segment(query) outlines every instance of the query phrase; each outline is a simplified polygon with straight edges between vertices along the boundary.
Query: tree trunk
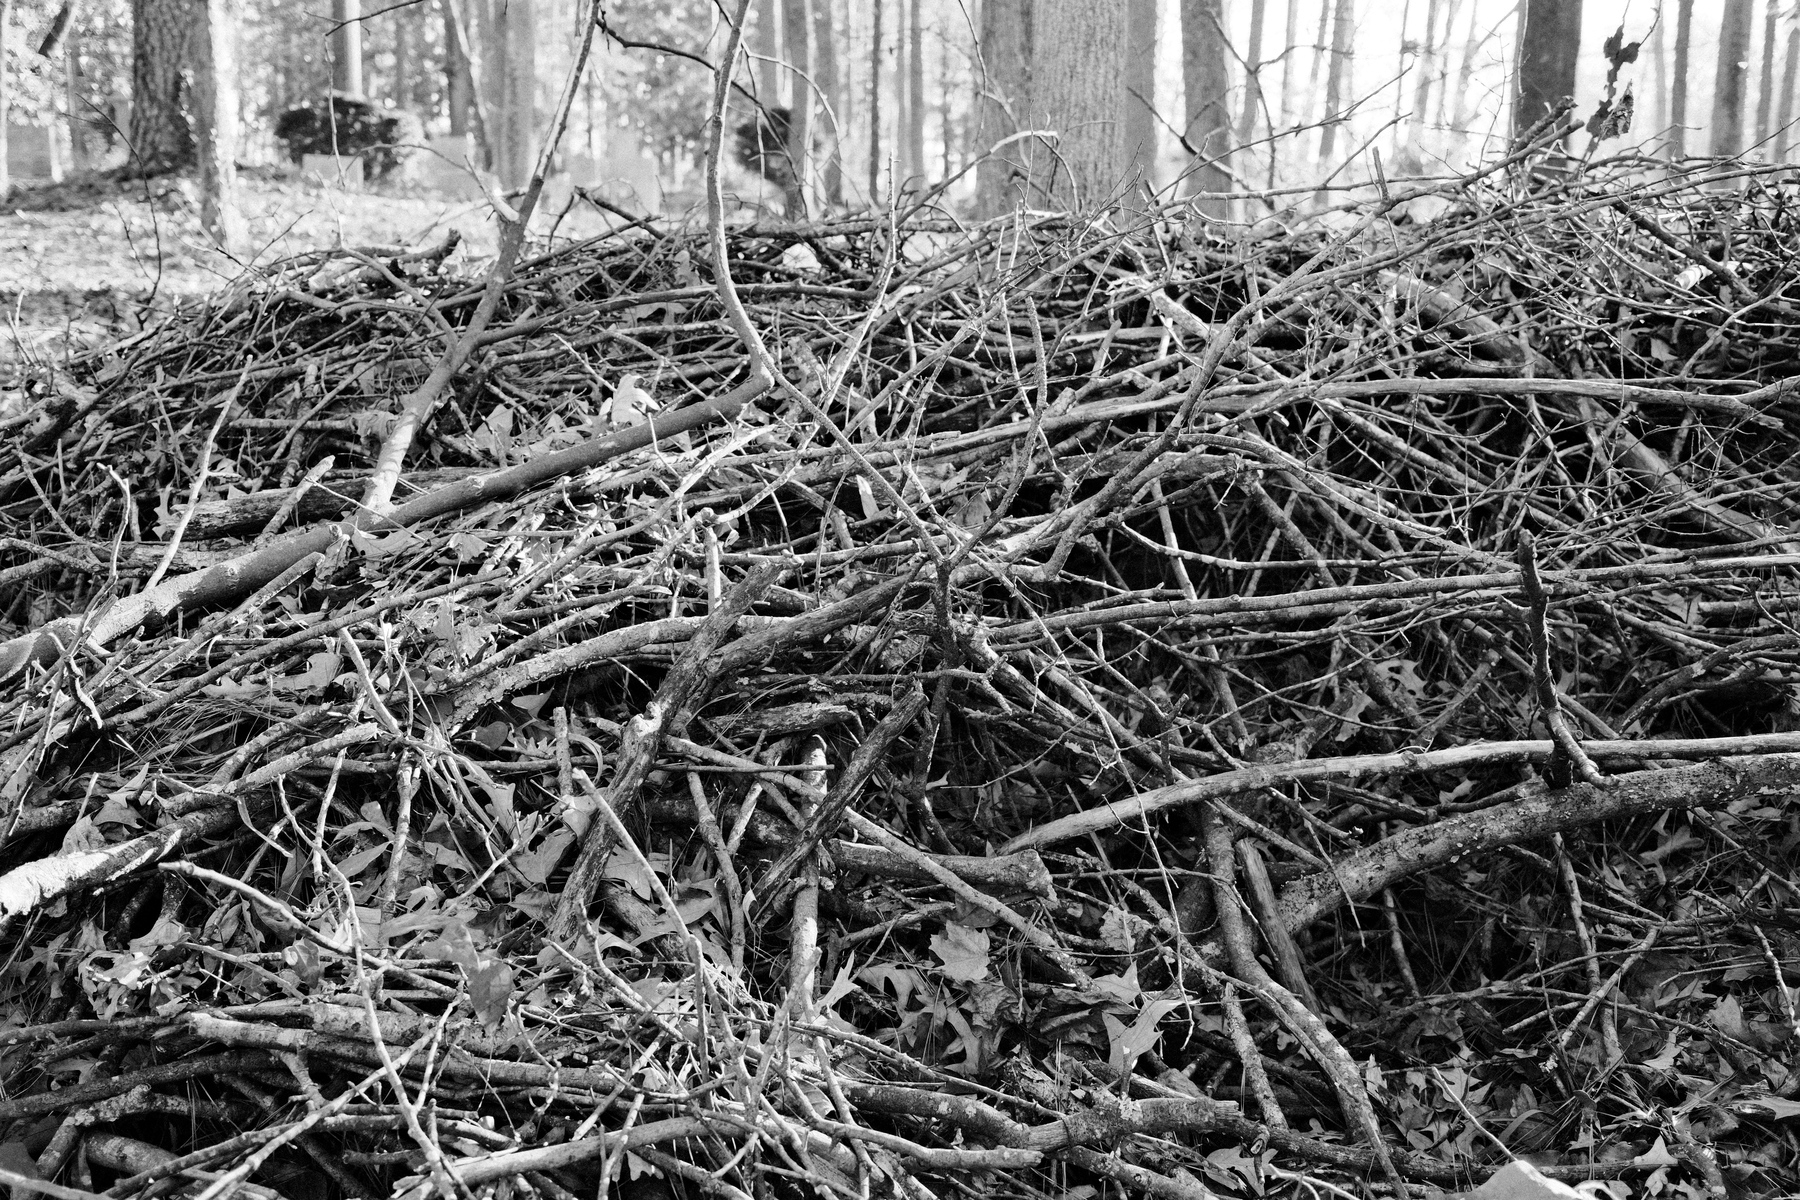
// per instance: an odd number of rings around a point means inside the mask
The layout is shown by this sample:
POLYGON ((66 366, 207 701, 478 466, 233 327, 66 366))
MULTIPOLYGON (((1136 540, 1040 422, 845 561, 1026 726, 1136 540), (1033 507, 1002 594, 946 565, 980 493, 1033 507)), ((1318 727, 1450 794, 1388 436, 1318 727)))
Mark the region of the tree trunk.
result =
POLYGON ((1766 147, 1770 137, 1774 95, 1776 84, 1776 51, 1778 40, 1778 0, 1767 0, 1762 50, 1761 81, 1757 110, 1756 143, 1757 147, 1766 147))
POLYGON ((1324 123, 1322 129, 1319 159, 1321 163, 1330 163, 1334 152, 1337 127, 1351 83, 1352 36, 1354 25, 1354 0, 1335 0, 1330 61, 1327 73, 1324 123))
POLYGON ((1527 0, 1520 10, 1519 52, 1513 120, 1513 136, 1518 137, 1542 120, 1565 97, 1574 94, 1582 14, 1581 0, 1527 0))
POLYGON ((924 44, 921 0, 910 0, 907 43, 905 156, 907 175, 922 185, 927 174, 924 146, 924 132, 926 105, 924 81, 924 44))
POLYGON ((360 97, 364 94, 361 9, 360 0, 332 0, 333 30, 330 37, 332 87, 334 91, 360 97))
POLYGON ((470 131, 470 114, 474 92, 467 48, 453 4, 454 0, 440 0, 444 19, 445 69, 445 91, 451 136, 466 136, 470 131))
POLYGON ((1121 128, 1123 132, 1125 179, 1134 190, 1141 185, 1154 192, 1157 142, 1155 71, 1158 37, 1158 0, 1128 0, 1127 50, 1121 128))
POLYGON ((1044 155, 1034 171, 1033 186, 1048 203, 1071 210, 1093 209, 1109 201, 1121 179, 1119 116, 1125 59, 1126 16, 1123 3, 1096 4, 1091 0, 1037 0, 1033 79, 1057 81, 1054 88, 1035 88, 1034 107, 1047 129, 1056 130, 1055 155, 1044 155))
MULTIPOLYGON (((1426 25, 1415 67, 1418 73, 1411 117, 1411 141, 1416 148, 1424 132, 1438 58, 1437 26, 1441 7, 1441 0, 1429 0, 1426 12, 1426 25)), ((1447 41, 1449 21, 1444 24, 1447 41)))
POLYGON ((1653 101, 1651 128, 1656 137, 1666 138, 1669 121, 1669 74, 1667 58, 1668 44, 1666 33, 1666 20, 1659 17, 1652 28, 1648 48, 1652 71, 1653 101))
POLYGON ((1794 105, 1797 77, 1800 72, 1800 22, 1789 32, 1785 50, 1785 59, 1777 118, 1778 128, 1775 137, 1774 158, 1775 162, 1787 162, 1791 124, 1794 118, 1794 105))
POLYGON ((841 206, 843 200, 842 181, 841 124, 842 118, 838 61, 833 19, 834 0, 812 0, 812 20, 814 76, 822 101, 826 154, 823 173, 824 198, 828 206, 841 206))
POLYGON ((195 21, 191 0, 133 0, 133 79, 130 140, 136 168, 146 174, 166 172, 193 162, 194 149, 193 134, 182 109, 185 89, 182 69, 186 61, 190 32, 195 21))
POLYGON ((499 117, 501 128, 495 148, 495 169, 504 187, 512 191, 524 187, 531 177, 537 146, 535 99, 536 38, 535 19, 536 0, 499 0, 494 23, 499 43, 490 59, 499 78, 499 117))
POLYGON ((1289 128, 1294 118, 1294 63, 1299 53, 1299 0, 1287 0, 1285 25, 1280 112, 1280 125, 1283 130, 1289 128))
POLYGON ((1261 80, 1263 35, 1266 12, 1266 0, 1251 0, 1248 52, 1245 59, 1246 77, 1244 101, 1237 132, 1237 142, 1241 145, 1250 141, 1255 125, 1258 112, 1263 103, 1261 80))
POLYGON ((1693 0, 1677 0, 1677 20, 1670 94, 1670 110, 1669 145, 1671 158, 1676 161, 1684 159, 1687 153, 1686 135, 1689 61, 1691 41, 1693 0))
POLYGON ((868 170, 868 197, 871 204, 879 203, 882 160, 881 131, 881 90, 884 8, 883 0, 873 0, 869 83, 868 87, 870 128, 868 170))
POLYGON ((1230 217, 1232 178, 1228 167, 1231 148, 1231 119, 1228 106, 1230 85, 1228 72, 1223 0, 1183 0, 1180 11, 1183 43, 1184 123, 1185 139, 1197 157, 1197 167, 1189 174, 1185 191, 1210 197, 1200 202, 1201 211, 1218 219, 1230 217))
MULTIPOLYGON (((1459 137, 1467 132, 1470 107, 1471 85, 1476 57, 1488 38, 1476 36, 1479 20, 1479 4, 1472 4, 1468 29, 1458 74, 1456 86, 1453 90, 1456 98, 1450 125, 1459 137)), ((1489 37, 1495 31, 1490 29, 1489 37)))
POLYGON ((226 253, 239 253, 244 247, 244 232, 236 196, 235 152, 238 140, 238 84, 235 45, 241 0, 202 0, 195 10, 199 19, 194 38, 194 109, 202 227, 226 253))
POLYGON ((783 0, 783 35, 790 86, 788 138, 785 149, 790 169, 790 178, 786 189, 785 204, 787 216, 794 220, 804 219, 807 214, 807 192, 810 173, 811 124, 814 100, 809 79, 811 71, 808 0, 783 0))
POLYGON ((754 7, 754 15, 750 33, 750 43, 753 56, 753 75, 757 102, 770 110, 780 105, 781 79, 780 65, 781 55, 779 20, 781 0, 758 0, 754 7))
POLYGON ((395 103, 399 108, 408 109, 412 107, 411 81, 413 72, 412 60, 413 56, 411 17, 413 10, 409 5, 394 10, 391 15, 394 44, 394 60, 392 94, 395 103))
POLYGON ((1743 149, 1743 121, 1752 29, 1752 0, 1725 0, 1716 69, 1712 118, 1712 154, 1715 158, 1737 156, 1743 149))
MULTIPOLYGON (((71 31, 64 44, 67 121, 70 140, 70 168, 78 173, 87 167, 87 123, 85 107, 83 103, 83 77, 80 62, 80 39, 71 31)), ((0 192, 4 191, 4 184, 0 181, 0 192)))
POLYGON ((1023 195, 1019 182, 1029 177, 1029 148, 1019 141, 994 152, 993 147, 1022 128, 1023 118, 1032 110, 1030 90, 1033 39, 1033 0, 982 0, 977 69, 976 153, 984 156, 977 163, 977 214, 985 218, 1012 211, 1023 195))

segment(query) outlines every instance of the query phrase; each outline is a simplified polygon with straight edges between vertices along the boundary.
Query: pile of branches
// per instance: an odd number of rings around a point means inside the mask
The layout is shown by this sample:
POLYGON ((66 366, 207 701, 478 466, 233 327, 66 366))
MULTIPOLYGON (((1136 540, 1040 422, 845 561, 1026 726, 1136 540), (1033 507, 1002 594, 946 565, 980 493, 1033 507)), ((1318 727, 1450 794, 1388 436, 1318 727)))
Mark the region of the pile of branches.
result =
POLYGON ((964 228, 928 212, 730 230, 727 280, 700 231, 646 224, 520 263, 478 336, 466 336, 484 287, 441 269, 449 248, 319 252, 188 316, 35 374, 0 420, 0 776, 4 1181, 129 1196, 634 1195, 1235 1195, 1470 1187, 1520 1155, 1553 1177, 1746 1196, 1792 1189, 1796 1159, 1794 790, 1800 783, 1800 440, 1794 190, 1753 169, 1674 177, 1622 163, 1549 180, 1514 165, 1241 231, 1175 209, 1090 223, 1058 216, 964 228), (401 404, 459 340, 471 354, 417 434, 394 505, 359 506, 401 404))

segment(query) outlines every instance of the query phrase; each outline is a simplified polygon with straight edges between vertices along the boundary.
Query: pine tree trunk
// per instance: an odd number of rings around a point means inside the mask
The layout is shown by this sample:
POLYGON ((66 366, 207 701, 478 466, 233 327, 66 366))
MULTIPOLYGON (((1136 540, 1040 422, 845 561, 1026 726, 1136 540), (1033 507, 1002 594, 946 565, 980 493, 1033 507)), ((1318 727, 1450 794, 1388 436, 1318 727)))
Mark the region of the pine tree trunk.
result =
POLYGON ((1743 150, 1743 122, 1752 29, 1752 0, 1725 0, 1716 68, 1712 117, 1712 139, 1711 152, 1714 157, 1734 157, 1743 150))
POLYGON ((1775 136, 1774 161, 1784 164, 1787 160, 1791 125, 1794 119, 1794 105, 1797 77, 1800 73, 1800 22, 1789 31, 1785 51, 1785 58, 1777 117, 1778 128, 1775 136))
POLYGON ((1283 130, 1289 128, 1293 122, 1295 109, 1294 64, 1299 54, 1299 0, 1287 0, 1285 19, 1285 28, 1280 109, 1280 125, 1283 130))
POLYGON ((977 214, 985 218, 1012 211, 1023 196, 1019 182, 1030 177, 1030 149, 1021 140, 994 152, 997 143, 1019 131, 1031 107, 1031 79, 1034 9, 1032 0, 983 0, 977 67, 976 153, 984 156, 977 163, 977 214))
POLYGON ((202 226, 219 247, 232 254, 242 250, 245 238, 236 196, 235 152, 238 140, 238 87, 235 44, 241 0, 202 0, 195 10, 199 20, 194 39, 194 110, 202 226))
POLYGON ((1198 158, 1197 167, 1187 176, 1187 192, 1210 197, 1200 202, 1201 212, 1222 219, 1230 216, 1232 181, 1228 163, 1231 150, 1230 81, 1227 69, 1227 48, 1222 0, 1182 0, 1181 21, 1183 42, 1184 128, 1186 141, 1198 158))
POLYGON ((445 69, 445 92, 451 136, 466 136, 470 131, 470 112, 473 102, 473 88, 467 47, 453 4, 455 0, 440 0, 444 19, 445 69))
POLYGON ((1778 0, 1766 0, 1766 10, 1762 50, 1761 81, 1757 110, 1756 143, 1760 148, 1766 146, 1770 137, 1774 95, 1776 84, 1776 51, 1778 39, 1778 0))
POLYGON ((1266 14, 1266 0, 1252 0, 1251 6, 1248 50, 1245 58, 1246 76, 1244 101, 1237 132, 1237 141, 1240 145, 1250 141, 1259 110, 1263 103, 1261 80, 1263 33, 1266 14))
POLYGON ((1158 0, 1128 0, 1128 22, 1125 84, 1121 125, 1123 131, 1125 179, 1134 189, 1141 185, 1154 191, 1157 141, 1155 66, 1157 54, 1158 0))
POLYGON ((1337 127, 1351 83, 1352 34, 1354 25, 1354 0, 1335 0, 1330 61, 1327 73, 1324 123, 1322 129, 1319 159, 1321 163, 1330 163, 1334 153, 1337 127))
POLYGON ((360 0, 332 0, 333 30, 330 39, 332 83, 333 90, 353 96, 363 96, 364 88, 360 0))
POLYGON ((1676 161, 1684 159, 1687 153, 1687 110, 1693 0, 1677 0, 1677 18, 1671 86, 1669 139, 1670 157, 1676 161))
POLYGON ((491 59, 500 78, 499 111, 503 134, 497 139, 495 168, 503 186, 510 190, 523 188, 530 180, 537 149, 535 100, 536 42, 536 0, 500 0, 494 21, 500 43, 491 59))
POLYGON ((790 169, 785 199, 786 214, 791 220, 802 220, 807 214, 807 194, 810 171, 811 130, 814 99, 808 79, 811 74, 810 36, 810 17, 807 0, 783 0, 783 37, 790 78, 788 139, 785 149, 790 169))
POLYGON ((812 27, 815 70, 814 77, 822 97, 823 127, 826 157, 823 174, 824 195, 827 206, 840 207, 843 201, 841 129, 842 114, 837 52, 833 18, 834 0, 812 0, 812 27))
POLYGON ((184 167, 193 161, 194 148, 193 135, 183 110, 185 87, 183 72, 195 18, 192 0, 133 0, 133 82, 130 137, 135 168, 149 175, 184 167))
POLYGON ((1574 94, 1583 4, 1578 0, 1527 0, 1520 11, 1519 53, 1513 123, 1514 137, 1518 137, 1544 119, 1564 97, 1574 94))
POLYGON ((881 91, 884 9, 884 0, 872 0, 872 28, 870 58, 870 75, 868 89, 869 124, 868 195, 871 204, 879 202, 882 161, 881 126, 881 91))
POLYGON ((924 44, 921 0, 910 0, 907 47, 905 152, 907 176, 923 184, 927 172, 924 145, 924 133, 926 104, 924 80, 924 44))

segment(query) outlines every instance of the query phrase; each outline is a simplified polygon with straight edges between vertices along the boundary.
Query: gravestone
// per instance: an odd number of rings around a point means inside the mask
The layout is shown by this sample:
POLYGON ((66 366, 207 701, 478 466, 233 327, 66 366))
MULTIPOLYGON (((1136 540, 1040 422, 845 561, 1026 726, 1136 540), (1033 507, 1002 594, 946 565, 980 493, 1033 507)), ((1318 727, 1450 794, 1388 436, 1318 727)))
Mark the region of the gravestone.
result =
POLYGON ((63 153, 54 127, 46 125, 7 124, 7 168, 12 179, 61 181, 64 170, 63 153))

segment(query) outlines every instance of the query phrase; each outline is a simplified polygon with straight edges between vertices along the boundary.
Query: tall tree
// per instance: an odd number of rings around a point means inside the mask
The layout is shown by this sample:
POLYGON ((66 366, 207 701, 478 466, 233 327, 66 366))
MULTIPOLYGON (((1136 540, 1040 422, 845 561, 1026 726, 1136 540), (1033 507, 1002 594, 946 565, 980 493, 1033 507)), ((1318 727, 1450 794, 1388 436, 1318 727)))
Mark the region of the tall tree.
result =
POLYGON ((1043 155, 1034 168, 1033 186, 1050 203, 1072 209, 1093 209, 1108 200, 1121 179, 1119 122, 1126 35, 1123 4, 1101 4, 1088 0, 1037 0, 1035 20, 1033 79, 1056 81, 1056 87, 1035 88, 1034 108, 1047 128, 1057 132, 1056 153, 1043 155))
POLYGON ((412 107, 413 43, 412 15, 414 10, 411 5, 402 5, 393 9, 390 16, 394 50, 392 97, 396 105, 403 108, 412 107))
POLYGON ((361 6, 360 0, 332 0, 333 27, 330 39, 332 86, 335 91, 354 96, 363 96, 364 90, 361 6))
POLYGON ((1261 80, 1263 36, 1266 13, 1266 0, 1252 0, 1251 7, 1248 49, 1245 58, 1246 81, 1243 107, 1237 130, 1237 140, 1239 144, 1247 143, 1251 138, 1259 109, 1263 104, 1261 80))
POLYGON ((1017 141, 995 152, 994 147, 1026 126, 1021 124, 1030 110, 1034 7, 1033 0, 984 0, 981 6, 977 64, 976 153, 982 155, 977 164, 977 212, 984 218, 1012 210, 1022 197, 1018 182, 1030 176, 1026 146, 1017 141))
POLYGON ((927 172, 924 147, 924 134, 926 105, 925 90, 923 19, 921 0, 910 0, 907 22, 907 37, 905 87, 906 92, 904 142, 905 169, 908 176, 922 181, 927 172))
MULTIPOLYGON (((1432 86, 1438 69, 1437 64, 1438 51, 1437 28, 1442 0, 1429 0, 1426 13, 1426 24, 1415 65, 1417 75, 1411 120, 1411 140, 1416 146, 1421 139, 1427 118, 1432 86)), ((1449 25, 1453 21, 1455 14, 1451 12, 1445 24, 1446 41, 1449 25)))
POLYGON ((1282 59, 1283 59, 1280 110, 1280 124, 1282 129, 1287 129, 1293 120, 1294 106, 1294 65, 1299 53, 1299 0, 1287 0, 1282 59))
POLYGON ((1154 191, 1157 139, 1155 68, 1157 55, 1159 6, 1156 0, 1128 0, 1125 78, 1121 124, 1124 143, 1123 159, 1127 180, 1134 185, 1142 184, 1154 191))
POLYGON ((1796 21, 1789 31, 1785 49, 1785 57, 1778 110, 1774 152, 1774 161, 1786 163, 1794 114, 1794 105, 1797 77, 1800 73, 1800 21, 1796 21))
POLYGON ((790 171, 785 200, 788 218, 799 220, 807 215, 807 192, 810 175, 811 128, 814 99, 811 86, 810 23, 807 0, 783 0, 783 35, 789 79, 789 119, 786 150, 790 171))
POLYGON ((1677 17, 1673 64, 1671 70, 1670 103, 1669 152, 1672 159, 1679 161, 1686 157, 1688 81, 1692 26, 1693 0, 1677 0, 1677 17))
POLYGON ((869 129, 868 192, 870 203, 879 201, 882 160, 881 127, 882 120, 881 107, 882 55, 884 5, 883 0, 872 0, 872 27, 870 57, 870 75, 868 87, 869 129))
POLYGON ((1326 79, 1326 98, 1319 157, 1321 163, 1329 163, 1334 153, 1337 127, 1342 116, 1351 85, 1352 53, 1352 37, 1354 26, 1354 0, 1335 0, 1333 17, 1331 50, 1326 79))
POLYGON ((536 18, 537 0, 499 0, 494 25, 500 41, 491 57, 500 76, 497 110, 502 131, 495 139, 495 169, 505 187, 515 189, 524 187, 531 177, 537 150, 537 127, 535 101, 537 67, 536 18))
POLYGON ((193 0, 133 0, 132 93, 130 140, 134 167, 150 175, 187 165, 193 160, 194 143, 191 129, 183 110, 186 88, 183 71, 188 55, 189 37, 194 25, 193 0))
POLYGON ((781 0, 760 0, 753 9, 754 17, 750 32, 750 46, 753 57, 753 71, 757 99, 760 104, 771 109, 779 105, 781 92, 780 63, 781 56, 780 35, 781 0))
POLYGON ((1758 146, 1765 146, 1770 138, 1774 95, 1777 83, 1775 66, 1778 37, 1778 16, 1779 0, 1764 0, 1766 9, 1762 50, 1761 81, 1757 111, 1756 142, 1758 146))
POLYGON ((1581 0, 1527 0, 1520 8, 1519 50, 1513 119, 1513 135, 1519 136, 1541 121, 1563 98, 1574 94, 1582 15, 1581 0))
POLYGON ((1725 0, 1716 67, 1712 116, 1712 155, 1716 157, 1734 157, 1743 150, 1744 101, 1746 97, 1752 29, 1752 0, 1725 0))
POLYGON ((840 206, 843 202, 842 136, 843 98, 840 94, 838 59, 833 17, 836 0, 812 0, 812 19, 814 76, 821 94, 826 144, 823 183, 825 202, 831 206, 840 206))
POLYGON ((1230 79, 1227 70, 1227 48, 1223 0, 1182 0, 1180 13, 1183 43, 1184 137, 1197 158, 1184 190, 1209 197, 1200 204, 1206 214, 1224 219, 1230 215, 1232 182, 1228 159, 1231 151, 1230 79))
POLYGON ((1648 50, 1652 71, 1653 103, 1651 128, 1658 137, 1666 137, 1669 120, 1669 93, 1668 44, 1664 14, 1659 12, 1653 24, 1649 39, 1648 50))
POLYGON ((466 136, 470 131, 470 111, 474 101, 474 89, 464 26, 460 19, 454 0, 440 0, 444 21, 445 63, 445 91, 450 129, 452 136, 466 136))
POLYGON ((197 6, 198 25, 194 36, 194 108, 202 226, 218 246, 232 254, 244 246, 244 230, 238 206, 234 155, 238 140, 238 89, 235 46, 241 0, 202 0, 197 6))

